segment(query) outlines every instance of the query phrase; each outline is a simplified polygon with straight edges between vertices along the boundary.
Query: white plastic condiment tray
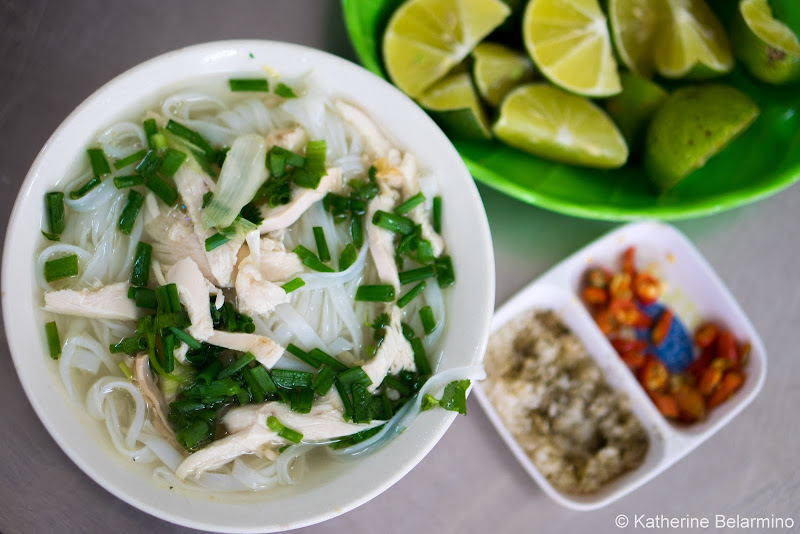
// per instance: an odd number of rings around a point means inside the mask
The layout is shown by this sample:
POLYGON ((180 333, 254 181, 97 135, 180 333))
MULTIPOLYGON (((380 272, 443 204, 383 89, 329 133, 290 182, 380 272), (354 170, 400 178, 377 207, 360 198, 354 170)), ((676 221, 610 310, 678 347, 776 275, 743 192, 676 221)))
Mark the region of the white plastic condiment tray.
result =
POLYGON ((760 337, 739 305, 708 263, 684 235, 669 224, 645 221, 625 225, 596 240, 564 260, 516 294, 495 312, 491 330, 493 334, 508 321, 526 310, 553 310, 579 338, 602 369, 609 384, 629 396, 632 409, 648 432, 650 444, 644 463, 636 469, 621 476, 591 495, 572 495, 559 491, 540 473, 503 423, 479 384, 475 389, 478 399, 494 425, 524 468, 549 496, 564 506, 578 510, 591 510, 603 507, 629 493, 665 470, 714 434, 747 406, 761 390, 766 374, 766 352, 760 337), (623 252, 630 246, 636 247, 636 260, 638 268, 653 267, 668 287, 661 301, 670 307, 691 333, 702 321, 713 320, 727 327, 738 340, 748 340, 752 346, 750 360, 745 368, 746 380, 741 389, 731 398, 711 411, 706 420, 689 425, 673 424, 661 416, 633 375, 598 328, 580 300, 578 293, 583 276, 589 266, 597 265, 617 269, 623 252))

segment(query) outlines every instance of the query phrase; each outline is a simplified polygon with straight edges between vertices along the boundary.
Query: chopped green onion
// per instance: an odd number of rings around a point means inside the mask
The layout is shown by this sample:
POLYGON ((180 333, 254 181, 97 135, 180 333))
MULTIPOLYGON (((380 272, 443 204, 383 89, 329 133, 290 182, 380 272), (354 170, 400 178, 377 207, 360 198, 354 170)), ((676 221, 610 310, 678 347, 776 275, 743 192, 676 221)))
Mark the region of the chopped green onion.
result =
POLYGON ((174 369, 174 352, 175 336, 169 334, 167 335, 162 335, 163 361, 163 368, 166 373, 171 373, 174 369))
POLYGON ((402 334, 405 339, 409 341, 413 339, 416 335, 412 327, 406 323, 404 322, 402 323, 401 324, 402 334))
POLYGON ((290 405, 291 410, 296 412, 305 414, 310 412, 313 403, 315 391, 309 387, 300 388, 291 398, 290 405))
POLYGON ((149 280, 152 251, 153 250, 151 245, 140 241, 137 245, 130 281, 133 286, 146 286, 149 280))
POLYGON ((275 94, 283 98, 296 98, 297 96, 293 90, 290 87, 283 83, 279 83, 275 89, 275 94))
POLYGON ((125 176, 118 176, 113 179, 115 186, 119 189, 138 186, 143 184, 146 182, 146 178, 141 175, 129 175, 125 176))
POLYGON ((144 201, 144 197, 137 191, 133 189, 129 193, 126 204, 123 209, 118 222, 118 226, 121 232, 127 235, 130 235, 133 229, 136 219, 144 201))
POLYGON ((161 286, 155 289, 155 293, 157 301, 157 308, 159 313, 169 313, 172 311, 167 293, 166 286, 161 286))
POLYGON ((201 443, 213 437, 213 429, 211 424, 204 420, 200 419, 196 419, 195 421, 185 428, 177 432, 175 437, 179 444, 188 450, 192 450, 201 443))
POLYGON ((306 363, 315 368, 320 368, 320 362, 315 358, 298 347, 291 343, 286 347, 286 351, 293 355, 300 360, 306 363))
POLYGON ((437 274, 433 266, 429 266, 419 268, 401 272, 399 274, 399 282, 403 285, 433 277, 437 274))
POLYGON ((170 305, 171 312, 180 312, 184 310, 180 302, 179 296, 176 283, 171 283, 169 284, 165 285, 170 305))
POLYGON ((435 267, 437 274, 438 283, 441 288, 449 287, 451 285, 455 282, 455 276, 452 263, 450 256, 442 256, 435 260, 435 267))
POLYGON ((314 177, 322 177, 327 173, 326 166, 326 159, 327 145, 325 140, 315 140, 313 141, 309 141, 306 145, 306 168, 314 177))
POLYGON ((390 388, 395 390, 399 393, 404 397, 409 396, 413 393, 412 389, 406 384, 394 376, 388 374, 384 379, 383 383, 390 388))
POLYGON ((293 174, 294 182, 297 186, 309 189, 316 189, 319 185, 321 178, 325 174, 318 175, 306 169, 301 168, 295 170, 293 174))
POLYGON ((256 365, 256 366, 247 370, 251 375, 262 391, 266 394, 272 394, 278 391, 276 384, 271 378, 266 368, 262 365, 256 365))
POLYGON ((217 379, 226 378, 233 375, 244 368, 251 362, 255 360, 255 356, 251 352, 246 352, 245 354, 236 360, 220 371, 217 375, 217 379))
POLYGON ((317 226, 313 228, 313 233, 315 240, 320 261, 327 262, 331 260, 331 256, 330 253, 325 236, 324 231, 322 227, 317 226))
POLYGON ((142 336, 136 335, 128 338, 124 338, 118 343, 110 345, 109 352, 113 354, 118 353, 134 354, 146 349, 147 348, 145 340, 142 336))
POLYGON ((159 132, 150 137, 150 141, 153 149, 160 153, 168 148, 168 142, 166 137, 163 133, 159 132))
POLYGON ((46 232, 43 230, 41 230, 42 235, 47 239, 51 241, 60 241, 60 236, 56 234, 52 233, 46 232))
POLYGON ((350 229, 351 235, 353 241, 353 245, 359 250, 363 245, 364 236, 363 235, 363 216, 356 216, 352 216, 350 229))
POLYGON ((213 192, 209 191, 203 195, 201 209, 205 209, 211 202, 213 198, 213 192))
POLYGON ((355 246, 351 243, 346 245, 341 254, 339 263, 339 267, 340 271, 344 271, 354 264, 357 258, 357 254, 355 246))
POLYGON ((183 163, 187 157, 186 153, 170 148, 168 148, 162 158, 159 172, 170 177, 174 175, 183 163))
POLYGON ((303 264, 312 269, 321 272, 335 272, 332 268, 324 264, 320 260, 315 254, 305 247, 299 244, 293 251, 301 260, 303 264))
POLYGON ((395 291, 393 285, 363 285, 358 287, 355 297, 355 301, 384 302, 390 302, 394 300, 395 296, 395 291))
POLYGON ((384 428, 385 424, 383 424, 378 426, 361 431, 341 438, 329 445, 330 448, 334 450, 349 447, 364 441, 379 433, 384 428))
POLYGON ((431 306, 424 306, 419 312, 420 318, 422 322, 423 328, 426 334, 429 335, 435 331, 436 327, 436 323, 431 306))
POLYGON ((369 398, 365 386, 359 383, 352 384, 353 406, 354 406, 353 417, 353 423, 369 423, 372 419, 372 410, 370 409, 369 398))
POLYGON ((282 156, 286 164, 296 168, 305 168, 307 161, 305 157, 294 152, 276 145, 269 151, 273 155, 282 156))
POLYGON ((281 286, 287 294, 292 292, 305 285, 304 279, 297 277, 284 284, 281 286))
POLYGON ((303 371, 288 370, 282 369, 273 369, 271 374, 273 382, 279 387, 287 389, 291 389, 299 387, 310 387, 312 383, 313 377, 311 373, 303 371))
POLYGON ((359 384, 366 387, 372 384, 372 381, 359 365, 348 369, 338 374, 337 380, 341 382, 345 389, 351 389, 354 384, 359 384))
POLYGON ((210 251, 228 242, 229 240, 228 238, 219 233, 217 233, 205 239, 205 250, 210 251))
POLYGON ((346 421, 352 418, 353 408, 351 399, 344 384, 337 378, 334 383, 338 393, 342 401, 343 405, 343 416, 346 421))
POLYGON ((78 259, 77 255, 73 254, 53 260, 47 261, 44 267, 44 272, 46 281, 49 282, 77 275, 79 271, 78 266, 78 259))
POLYGON ((407 213, 413 209, 417 206, 425 201, 425 197, 423 193, 419 192, 392 210, 399 215, 403 215, 407 213))
POLYGON ((45 196, 45 200, 47 208, 50 232, 56 235, 62 233, 65 227, 65 215, 63 199, 65 195, 61 192, 48 192, 45 196))
MULTIPOLYGON (((199 399, 209 397, 230 396, 235 395, 241 386, 235 381, 229 378, 219 380, 215 380, 207 384, 199 383, 200 375, 198 375, 198 382, 183 391, 184 398, 199 399)), ((213 362, 219 362, 218 359, 213 362)), ((220 371, 218 367, 216 372, 220 371)), ((222 365, 220 361, 220 366, 222 365)))
POLYGON ((120 361, 119 363, 119 367, 128 380, 133 380, 133 376, 131 371, 125 363, 124 361, 120 361))
POLYGON ((56 323, 53 321, 45 324, 45 329, 49 351, 50 355, 52 359, 57 359, 62 350, 60 338, 56 323))
POLYGON ((344 371, 348 369, 347 366, 318 348, 314 348, 308 353, 310 357, 323 364, 331 368, 335 371, 344 371))
POLYGON ((251 368, 245 368, 243 371, 243 377, 250 391, 251 397, 254 402, 259 403, 263 402, 266 397, 266 393, 263 391, 254 377, 251 368))
POLYGON ((321 396, 323 396, 328 393, 335 380, 336 376, 333 370, 327 366, 323 366, 314 378, 311 386, 314 392, 321 396))
POLYGON ((168 313, 158 314, 155 320, 155 325, 158 330, 165 329, 170 327, 185 328, 191 325, 188 315, 184 312, 172 312, 168 313))
POLYGON ((426 286, 426 282, 422 281, 404 295, 398 299, 397 303, 398 307, 403 308, 407 305, 417 296, 424 290, 426 286))
POLYGON ((442 199, 439 195, 433 198, 433 207, 432 212, 433 226, 434 232, 441 233, 442 202, 442 199))
POLYGON ((234 92, 269 92, 268 82, 266 79, 260 78, 255 78, 251 79, 229 79, 230 90, 234 92))
POLYGON ((92 148, 87 150, 88 155, 93 174, 96 178, 110 173, 111 169, 108 162, 105 154, 101 148, 92 148))
POLYGON ((147 152, 144 148, 126 157, 116 161, 114 164, 115 169, 119 170, 132 164, 138 162, 146 156, 147 152))
POLYGON ((136 172, 149 179, 151 177, 157 172, 161 165, 161 159, 155 150, 149 150, 137 167, 135 168, 136 172))
POLYGON ((149 189, 165 203, 169 206, 173 206, 176 204, 178 196, 178 191, 174 186, 159 176, 151 176, 146 183, 147 188, 149 189))
POLYGON ((405 235, 411 233, 414 229, 415 225, 413 221, 403 216, 387 212, 379 209, 373 216, 372 223, 387 230, 405 235))
POLYGON ((416 337, 411 340, 411 344, 414 355, 415 364, 418 372, 421 376, 428 376, 432 374, 432 370, 423 345, 421 339, 416 337))
POLYGON ((156 149, 155 143, 153 137, 159 133, 157 124, 155 119, 151 118, 143 121, 143 127, 148 144, 150 149, 156 149))
POLYGON ((134 300, 137 307, 149 309, 157 309, 157 301, 154 290, 142 287, 138 287, 130 286, 128 293, 128 298, 134 300))
POLYGON ((419 240, 417 243, 417 248, 416 252, 417 256, 417 261, 420 263, 428 265, 428 264, 432 264, 436 261, 430 241, 426 240, 419 240))
POLYGON ((74 200, 81 198, 101 183, 100 177, 94 176, 77 190, 70 192, 69 197, 74 200))
POLYGON ((303 434, 288 428, 281 424, 275 416, 269 416, 267 419, 267 426, 281 437, 282 437, 294 443, 298 443, 303 439, 303 434))
POLYGON ((175 335, 175 337, 187 345, 191 349, 197 350, 202 348, 202 344, 195 339, 189 334, 182 330, 174 327, 167 328, 175 335))
POLYGON ((166 129, 174 135, 183 139, 200 150, 207 159, 212 161, 216 159, 216 151, 200 134, 181 124, 172 120, 169 120, 166 129))

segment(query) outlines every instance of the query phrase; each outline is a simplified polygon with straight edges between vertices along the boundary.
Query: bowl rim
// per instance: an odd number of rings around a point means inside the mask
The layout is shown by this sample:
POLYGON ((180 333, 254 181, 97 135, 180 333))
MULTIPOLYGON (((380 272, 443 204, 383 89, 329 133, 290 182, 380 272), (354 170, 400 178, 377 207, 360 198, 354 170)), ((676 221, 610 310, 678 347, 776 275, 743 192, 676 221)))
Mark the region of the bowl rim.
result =
MULTIPOLYGON (((475 324, 467 338, 474 339, 473 364, 481 361, 489 333, 495 293, 494 258, 488 222, 478 191, 453 146, 431 119, 406 96, 389 83, 356 64, 327 52, 297 44, 271 40, 241 39, 200 43, 164 53, 140 63, 113 78, 91 94, 66 117, 48 139, 32 163, 20 188, 10 215, 4 246, 2 269, 2 305, 9 349, 22 387, 37 416, 57 444, 78 467, 96 483, 118 498, 151 515, 170 522, 204 530, 231 532, 261 532, 293 529, 331 519, 367 502, 389 488, 414 468, 439 441, 455 418, 455 412, 429 411, 419 423, 426 429, 415 443, 417 447, 402 458, 402 465, 367 491, 359 490, 346 504, 310 513, 305 509, 295 520, 280 522, 265 520, 263 513, 258 521, 245 522, 234 525, 179 515, 144 501, 105 471, 107 458, 93 458, 78 449, 78 441, 98 441, 90 436, 65 432, 63 426, 47 409, 40 377, 31 376, 32 371, 26 371, 26 360, 32 360, 30 341, 21 339, 16 330, 39 307, 34 298, 21 307, 15 297, 30 290, 14 276, 22 269, 7 251, 20 247, 23 211, 32 204, 32 189, 39 178, 53 146, 72 129, 85 128, 77 123, 88 111, 108 102, 110 95, 139 80, 155 69, 167 65, 175 67, 189 58, 224 61, 225 52, 229 55, 257 53, 266 56, 277 53, 310 59, 309 69, 327 64, 370 86, 372 91, 396 104, 414 121, 420 132, 425 132, 441 150, 441 158, 450 166, 452 179, 459 181, 473 214, 476 233, 471 240, 483 247, 475 263, 484 274, 480 279, 482 286, 470 288, 475 302, 475 324)), ((143 89, 136 88, 138 98, 152 97, 177 84, 186 83, 201 76, 222 76, 247 71, 241 65, 199 71, 182 69, 183 74, 143 89)), ((452 343, 455 329, 444 332, 443 347, 452 343)), ((92 135, 107 122, 94 118, 92 135)), ((50 360, 41 344, 41 361, 50 360)), ((203 503, 203 499, 192 499, 194 504, 203 503)), ((54 380, 58 373, 48 368, 54 380)), ((255 62, 253 71, 264 62, 255 62)), ((156 484, 146 481, 155 490, 156 484)), ((120 105, 119 110, 131 109, 120 105)), ((71 398, 64 405, 73 404, 71 398)), ((396 443, 396 438, 385 449, 396 443)), ((38 236, 38 227, 33 231, 38 236)))

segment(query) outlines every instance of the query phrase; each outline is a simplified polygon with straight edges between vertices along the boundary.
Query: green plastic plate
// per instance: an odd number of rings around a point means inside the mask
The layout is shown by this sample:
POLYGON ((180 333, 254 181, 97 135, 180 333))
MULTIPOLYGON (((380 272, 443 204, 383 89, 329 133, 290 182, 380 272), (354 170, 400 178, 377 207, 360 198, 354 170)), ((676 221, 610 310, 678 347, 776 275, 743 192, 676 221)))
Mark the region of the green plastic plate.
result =
MULTIPOLYGON (((738 68, 718 82, 732 84, 750 95, 761 108, 761 115, 749 129, 699 170, 667 193, 659 194, 649 185, 640 162, 632 161, 621 169, 608 171, 576 167, 541 159, 494 141, 477 141, 450 137, 475 179, 523 201, 551 210, 580 217, 610 220, 627 220, 645 218, 672 220, 712 214, 762 199, 787 187, 800 179, 800 86, 772 87, 757 81, 738 68)), ((357 55, 364 66, 377 75, 388 78, 382 66, 380 45, 382 34, 389 17, 402 0, 343 0, 342 4, 348 33, 357 55)), ((790 7, 800 16, 800 1, 790 7)))

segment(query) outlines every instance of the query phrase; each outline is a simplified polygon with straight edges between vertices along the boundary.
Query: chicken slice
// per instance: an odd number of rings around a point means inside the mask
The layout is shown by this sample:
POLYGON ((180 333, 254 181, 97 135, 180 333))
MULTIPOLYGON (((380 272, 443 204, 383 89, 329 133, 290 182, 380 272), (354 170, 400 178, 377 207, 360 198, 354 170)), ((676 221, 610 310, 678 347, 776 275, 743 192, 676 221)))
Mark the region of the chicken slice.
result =
MULTIPOLYGON (((426 198, 426 202, 417 206, 405 215, 421 227, 421 234, 422 238, 430 242, 432 247, 433 255, 436 257, 440 256, 444 249, 444 241, 440 235, 435 232, 432 224, 430 211, 425 207, 428 202, 426 198)), ((416 159, 412 154, 406 153, 397 167, 403 178, 402 190, 404 202, 420 192, 420 187, 418 179, 418 171, 416 159)))
POLYGON ((204 172, 195 165, 181 165, 175 175, 175 183, 183 201, 190 219, 193 223, 195 232, 202 245, 212 276, 211 281, 221 287, 233 287, 233 273, 237 260, 237 252, 244 242, 243 238, 232 239, 210 251, 205 251, 205 240, 216 232, 212 230, 206 230, 202 223, 202 211, 203 196, 209 192, 213 192, 214 184, 204 172))
POLYGON ((286 228, 295 222, 315 203, 323 199, 330 191, 338 191, 341 187, 342 172, 339 167, 328 168, 326 175, 322 177, 316 189, 309 189, 296 186, 292 186, 292 196, 289 203, 275 207, 271 207, 263 204, 260 209, 264 219, 259 228, 261 234, 286 228))
POLYGON ((260 257, 259 270, 264 279, 274 282, 287 279, 295 275, 304 271, 303 263, 298 256, 292 252, 287 252, 282 242, 274 240, 269 237, 262 237, 260 243, 260 257))
POLYGON ((178 443, 174 432, 168 420, 168 408, 167 403, 154 381, 150 367, 148 356, 145 354, 135 357, 133 368, 133 374, 140 390, 147 401, 153 415, 151 419, 157 431, 168 440, 170 444, 178 450, 183 452, 183 449, 178 443))
POLYGON ((128 291, 130 286, 127 281, 114 284, 94 289, 48 291, 43 294, 45 303, 43 311, 89 318, 119 320, 136 320, 138 316, 137 308, 133 300, 128 298, 128 291))
POLYGON ((361 367, 373 383, 366 389, 371 393, 377 389, 388 374, 395 374, 403 370, 416 371, 413 350, 409 342, 402 333, 402 311, 394 304, 390 313, 390 323, 386 327, 383 341, 372 359, 361 367))
POLYGON ((385 283, 390 284, 395 288, 395 293, 399 292, 400 286, 397 266, 395 260, 394 233, 372 223, 373 217, 377 211, 391 212, 396 200, 389 194, 381 193, 368 203, 366 216, 367 224, 367 235, 369 243, 369 249, 376 267, 380 280, 385 283))
POLYGON ((190 258, 184 258, 172 266, 166 274, 166 282, 176 284, 180 299, 186 310, 192 324, 187 329, 188 333, 196 339, 204 340, 213 334, 213 324, 209 307, 209 289, 207 281, 196 263, 190 258))
POLYGON ((325 441, 334 438, 348 435, 380 425, 384 421, 373 421, 367 424, 357 424, 344 421, 341 407, 330 401, 326 401, 327 396, 313 406, 308 414, 300 414, 291 410, 285 403, 271 402, 247 405, 231 409, 222 419, 231 435, 212 443, 189 456, 176 470, 176 475, 183 480, 190 475, 196 477, 206 471, 217 469, 234 459, 245 454, 259 453, 264 448, 276 448, 289 442, 267 427, 267 417, 274 416, 286 427, 301 433, 305 442, 325 441))
POLYGON ((205 252, 204 245, 197 236, 191 223, 184 218, 178 218, 162 214, 146 225, 145 229, 148 241, 153 247, 153 257, 167 270, 173 265, 182 259, 188 257, 193 259, 207 279, 213 279, 213 274, 205 252))
POLYGON ((335 107, 343 119, 354 127, 360 136, 365 146, 366 151, 369 157, 373 160, 386 156, 391 148, 391 145, 379 128, 365 112, 351 104, 340 100, 335 103, 335 107))
POLYGON ((241 352, 251 352, 259 362, 267 368, 271 369, 283 354, 285 349, 268 337, 255 334, 241 333, 233 333, 216 330, 205 340, 210 344, 241 352))
POLYGON ((265 140, 268 150, 274 146, 278 146, 296 153, 299 153, 303 150, 309 139, 307 132, 299 126, 272 133, 266 136, 265 140))
POLYGON ((283 288, 263 278, 260 268, 261 249, 259 232, 257 228, 246 237, 250 253, 239 263, 236 277, 235 286, 239 309, 249 314, 264 314, 274 311, 276 305, 288 302, 289 298, 283 288))

